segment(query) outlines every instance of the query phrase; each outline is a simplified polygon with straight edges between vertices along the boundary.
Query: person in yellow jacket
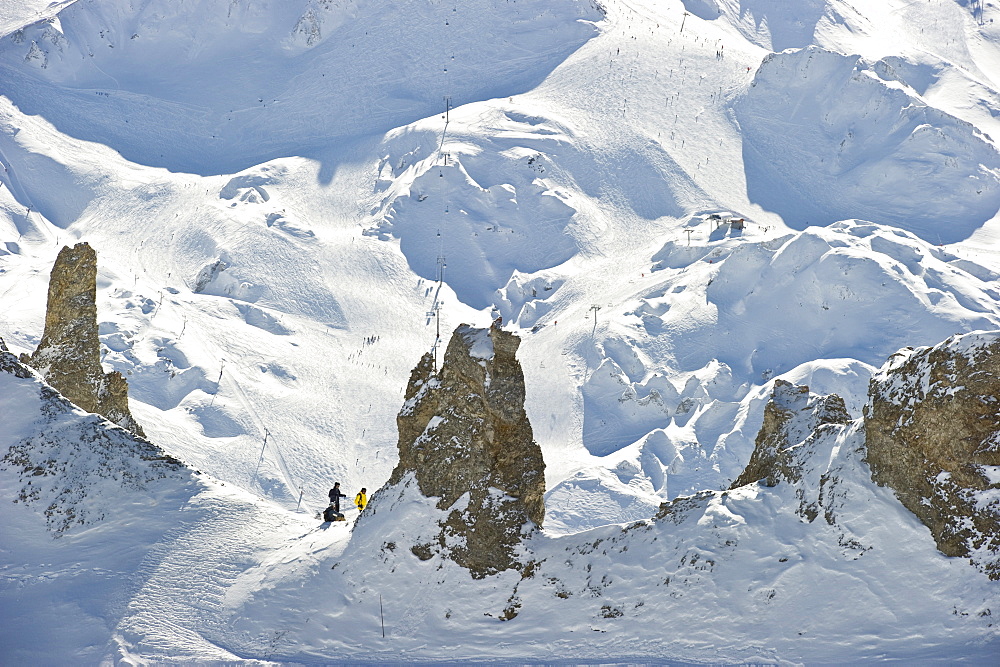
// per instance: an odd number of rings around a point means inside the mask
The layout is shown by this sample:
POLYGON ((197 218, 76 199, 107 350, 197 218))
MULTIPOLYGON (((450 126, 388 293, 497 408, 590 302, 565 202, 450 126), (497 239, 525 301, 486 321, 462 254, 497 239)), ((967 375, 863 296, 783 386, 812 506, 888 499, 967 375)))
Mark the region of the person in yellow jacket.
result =
POLYGON ((367 504, 366 488, 362 488, 360 492, 356 495, 355 500, 355 504, 359 511, 363 510, 367 504))

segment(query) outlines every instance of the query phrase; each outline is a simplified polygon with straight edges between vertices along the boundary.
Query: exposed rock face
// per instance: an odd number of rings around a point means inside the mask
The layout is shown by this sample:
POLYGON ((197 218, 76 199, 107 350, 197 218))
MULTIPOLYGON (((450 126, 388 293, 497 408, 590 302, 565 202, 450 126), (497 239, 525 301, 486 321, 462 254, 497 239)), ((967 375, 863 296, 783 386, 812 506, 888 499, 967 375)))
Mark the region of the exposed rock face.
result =
POLYGON ((907 349, 893 356, 871 381, 865 416, 867 458, 875 483, 891 487, 904 506, 914 513, 931 531, 940 551, 949 556, 967 557, 993 579, 1000 579, 1000 331, 957 336, 931 348, 907 349))
POLYGON ((400 460, 388 484, 397 484, 412 472, 424 496, 441 498, 436 505, 441 509, 451 508, 436 542, 416 546, 413 550, 420 558, 429 558, 435 553, 445 553, 478 578, 517 566, 516 552, 523 534, 543 523, 544 463, 524 409, 525 391, 523 373, 515 355, 521 339, 495 327, 485 330, 463 325, 456 329, 445 353, 441 369, 435 374, 432 355, 426 354, 412 373, 398 420, 400 460))
POLYGON ((4 340, 0 337, 0 372, 9 373, 21 379, 27 379, 33 376, 31 371, 24 366, 8 349, 4 340))
POLYGON ((42 382, 7 350, 5 343, 0 338, 0 373, 8 373, 22 380, 21 386, 28 392, 36 392, 37 402, 23 407, 38 411, 33 420, 35 430, 0 454, 0 469, 14 470, 21 487, 10 486, 13 502, 41 506, 49 530, 58 535, 81 525, 92 524, 123 513, 121 490, 158 494, 183 489, 192 479, 191 473, 181 463, 141 437, 111 426, 103 419, 94 415, 81 415, 65 397, 42 382))
POLYGON ((100 361, 100 345, 96 315, 96 286, 97 260, 95 251, 86 242, 61 249, 51 272, 44 330, 40 343, 32 355, 21 355, 21 361, 38 370, 50 385, 79 407, 89 412, 96 413, 140 436, 145 434, 129 412, 127 380, 117 371, 105 374, 100 361))
POLYGON ((775 381, 772 397, 765 407, 763 423, 755 441, 755 447, 747 466, 730 488, 735 488, 761 480, 765 486, 774 487, 781 481, 794 482, 801 480, 803 465, 803 455, 811 452, 810 442, 825 435, 824 425, 844 425, 850 422, 851 418, 841 397, 835 394, 823 396, 811 394, 808 386, 799 386, 779 379, 775 381))
MULTIPOLYGON (((809 387, 795 385, 779 379, 775 381, 771 398, 765 407, 763 423, 755 441, 756 446, 745 469, 731 486, 730 490, 756 482, 770 488, 784 482, 796 485, 795 495, 799 503, 797 514, 811 523, 822 513, 827 522, 833 526, 840 499, 838 489, 843 462, 833 454, 837 447, 837 438, 852 420, 841 397, 835 394, 819 395, 810 392, 809 387)), ((661 515, 673 510, 661 506, 661 515)))

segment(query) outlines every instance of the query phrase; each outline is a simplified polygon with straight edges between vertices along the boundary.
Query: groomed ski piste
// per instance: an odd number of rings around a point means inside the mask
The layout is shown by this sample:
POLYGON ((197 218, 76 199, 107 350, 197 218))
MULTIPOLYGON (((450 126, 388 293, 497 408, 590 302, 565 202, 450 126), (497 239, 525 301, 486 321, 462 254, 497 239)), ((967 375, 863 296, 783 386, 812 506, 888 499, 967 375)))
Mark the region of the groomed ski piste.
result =
POLYGON ((1000 325, 1000 8, 962 0, 771 1, 375 0, 0 2, 0 335, 13 353, 31 352, 41 336, 49 271, 59 248, 85 240, 98 251, 98 309, 104 366, 128 377, 132 411, 151 441, 186 465, 163 472, 117 431, 99 437, 101 420, 54 400, 39 378, 0 374, 0 453, 33 441, 32 462, 71 461, 36 481, 38 498, 72 487, 48 515, 9 465, 0 471, 0 663, 72 664, 428 662, 831 663, 889 660, 990 664, 999 651, 1000 588, 964 560, 941 556, 928 530, 868 474, 859 420, 820 441, 802 484, 723 492, 746 466, 777 378, 843 397, 851 418, 860 419, 870 377, 897 351, 1000 325), (437 525, 441 512, 409 486, 388 488, 359 521, 321 525, 317 517, 335 480, 349 496, 383 486, 396 462, 396 421, 411 368, 461 322, 485 328, 497 315, 520 336, 528 415, 546 462, 546 520, 529 545, 539 565, 478 580, 446 558, 420 562, 404 544, 437 525), (835 522, 801 520, 796 491, 814 495, 821 474, 836 475, 842 495, 835 522), (651 522, 662 502, 672 500, 674 517, 651 522), (86 524, 60 525, 67 507, 86 524))

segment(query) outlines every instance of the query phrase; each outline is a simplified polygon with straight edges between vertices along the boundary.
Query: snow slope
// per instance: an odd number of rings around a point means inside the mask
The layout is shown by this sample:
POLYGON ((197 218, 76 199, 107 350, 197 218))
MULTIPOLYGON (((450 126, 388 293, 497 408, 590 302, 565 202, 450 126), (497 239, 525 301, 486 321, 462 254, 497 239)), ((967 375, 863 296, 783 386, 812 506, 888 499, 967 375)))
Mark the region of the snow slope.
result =
MULTIPOLYGON (((32 350, 42 331, 47 273, 60 246, 87 239, 99 254, 98 309, 105 364, 129 378, 134 414, 155 444, 226 486, 201 495, 182 541, 137 535, 135 544, 158 550, 161 574, 128 589, 126 613, 92 612, 105 638, 48 644, 44 629, 11 635, 16 655, 55 663, 97 644, 128 660, 323 660, 375 651, 374 636, 343 644, 298 635, 299 585, 316 577, 315 615, 333 631, 347 621, 328 608, 364 598, 356 583, 321 579, 338 551, 374 555, 383 526, 361 524, 346 548, 346 534, 311 530, 331 482, 376 490, 395 465, 395 419, 410 370, 425 351, 462 322, 483 326, 497 314, 521 335, 529 417, 546 459, 547 519, 540 553, 561 553, 611 524, 648 519, 664 499, 727 487, 748 461, 774 377, 841 394, 858 418, 870 375, 894 350, 1000 324, 1000 158, 997 150, 1000 25, 953 0, 872 2, 570 1, 297 0, 283 3, 107 0, 0 10, 0 334, 15 353, 32 350), (215 622, 243 604, 242 628, 215 622), (186 581, 207 558, 206 580, 186 581), (207 586, 217 606, 199 606, 207 586), (731 217, 747 220, 743 231, 724 223, 731 217)), ((856 491, 903 527, 878 539, 900 542, 858 574, 830 543, 834 532, 802 533, 791 518, 740 499, 747 548, 726 575, 705 574, 698 604, 672 605, 630 569, 627 599, 646 599, 637 648, 620 632, 547 645, 542 634, 497 650, 497 635, 482 625, 452 639, 452 625, 393 627, 425 659, 485 656, 556 658, 569 645, 577 659, 636 655, 695 660, 844 660, 916 654, 886 620, 855 634, 856 615, 820 625, 813 654, 729 611, 731 597, 750 585, 741 569, 772 559, 773 535, 824 557, 822 590, 855 594, 907 622, 944 656, 996 638, 986 626, 962 625, 951 644, 940 631, 942 600, 977 614, 992 590, 963 565, 941 561, 910 519, 856 470, 856 491), (926 592, 928 615, 906 616, 894 557, 942 584, 926 592), (657 623, 701 628, 688 643, 660 644, 657 623)), ((4 551, 5 565, 49 562, 39 516, 4 508, 35 552, 4 551)), ((81 566, 139 573, 139 565, 95 548, 81 566)), ((450 571, 447 596, 461 600, 487 590, 450 571)), ((683 552, 707 537, 691 522, 670 542, 683 552)), ((404 578, 394 594, 438 605, 404 578)), ((869 513, 853 540, 886 529, 869 513)), ((96 600, 114 597, 89 578, 80 589, 96 600)), ((4 432, 3 451, 26 435, 26 427, 4 432)), ((580 625, 598 611, 582 604, 572 612, 580 625)), ((69 584, 52 595, 67 601, 80 593, 69 584)), ((566 613, 546 601, 531 613, 566 613)), ((2 393, 5 414, 23 403, 2 393)), ((42 582, 41 565, 19 581, 42 582)), ((594 560, 609 571, 628 565, 594 560)))
POLYGON ((0 351, 0 372, 5 410, 1 482, 3 497, 15 502, 5 509, 0 551, 4 556, 3 576, 0 580, 0 614, 5 619, 0 635, 5 664, 97 663, 108 659, 130 665, 157 655, 202 661, 238 659, 226 648, 225 597, 245 565, 260 563, 259 533, 263 530, 278 540, 305 537, 317 552, 328 554, 336 534, 315 534, 313 517, 287 513, 242 490, 191 471, 159 449, 103 419, 77 409, 4 351, 0 351))
POLYGON ((353 656, 361 643, 377 661, 409 660, 431 654, 462 662, 486 655, 501 659, 578 660, 611 655, 630 662, 692 661, 744 663, 873 661, 883 659, 935 662, 958 658, 985 665, 995 656, 996 632, 992 619, 996 588, 966 565, 927 549, 929 534, 886 490, 875 487, 860 457, 862 438, 855 423, 801 444, 809 450, 803 481, 769 488, 756 483, 727 492, 707 492, 675 502, 664 518, 559 537, 540 535, 527 544, 531 567, 493 577, 485 587, 442 556, 420 562, 405 547, 436 531, 435 520, 446 515, 404 482, 380 495, 359 521, 341 557, 301 568, 289 586, 278 587, 268 567, 247 571, 235 613, 255 653, 280 628, 276 657, 287 662, 308 661, 310 654, 353 656), (808 521, 800 509, 804 502, 818 502, 824 515, 808 521), (409 582, 406 587, 385 586, 387 580, 409 582), (439 646, 428 647, 428 637, 440 637, 439 646), (846 636, 853 644, 847 653, 842 643, 846 636), (350 626, 349 638, 336 631, 350 626), (383 621, 388 639, 379 638, 383 621))
POLYGON ((845 217, 859 217, 909 230, 937 243, 959 241, 993 217, 1000 206, 1000 155, 989 138, 970 124, 925 104, 889 61, 868 64, 856 56, 846 56, 814 47, 769 57, 762 65, 748 94, 736 108, 745 139, 744 158, 754 179, 748 185, 752 197, 790 221, 806 217, 805 223, 826 224, 845 217), (888 202, 880 193, 886 191, 894 193, 888 202), (820 165, 814 165, 815 156, 820 156, 820 165))
POLYGON ((459 6, 428 2, 408 2, 387 13, 382 3, 358 0, 275 3, 236 3, 156 0, 136 7, 120 2, 69 4, 54 21, 35 24, 7 37, 2 65, 10 99, 28 114, 41 114, 66 135, 108 145, 133 162, 207 175, 234 172, 279 156, 308 156, 325 162, 321 179, 327 183, 343 157, 331 149, 443 110, 445 94, 459 103, 513 94, 530 88, 594 31, 591 24, 574 20, 600 16, 586 3, 563 0, 554 4, 523 0, 512 12, 511 29, 496 34, 489 29, 507 13, 507 4, 480 0, 459 6), (488 67, 493 76, 477 76, 488 67))

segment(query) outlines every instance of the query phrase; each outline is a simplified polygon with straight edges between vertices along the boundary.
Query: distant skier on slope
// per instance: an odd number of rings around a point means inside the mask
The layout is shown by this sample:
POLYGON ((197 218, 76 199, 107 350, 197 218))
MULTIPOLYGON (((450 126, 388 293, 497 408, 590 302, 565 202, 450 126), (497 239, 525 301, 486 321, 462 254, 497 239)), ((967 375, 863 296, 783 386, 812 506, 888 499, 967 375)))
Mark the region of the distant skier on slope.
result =
POLYGON ((366 488, 363 487, 359 493, 356 496, 354 501, 359 511, 363 510, 367 504, 366 488))

